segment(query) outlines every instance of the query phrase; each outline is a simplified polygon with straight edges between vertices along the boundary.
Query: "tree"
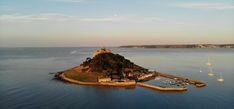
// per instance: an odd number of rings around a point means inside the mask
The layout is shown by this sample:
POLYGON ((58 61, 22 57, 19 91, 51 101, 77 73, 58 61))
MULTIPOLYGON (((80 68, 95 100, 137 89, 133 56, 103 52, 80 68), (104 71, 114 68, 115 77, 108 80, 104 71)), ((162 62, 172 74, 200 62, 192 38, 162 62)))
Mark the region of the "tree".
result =
POLYGON ((123 68, 122 64, 118 63, 117 65, 117 69, 118 75, 120 78, 121 80, 123 78, 123 74, 122 69, 123 68))

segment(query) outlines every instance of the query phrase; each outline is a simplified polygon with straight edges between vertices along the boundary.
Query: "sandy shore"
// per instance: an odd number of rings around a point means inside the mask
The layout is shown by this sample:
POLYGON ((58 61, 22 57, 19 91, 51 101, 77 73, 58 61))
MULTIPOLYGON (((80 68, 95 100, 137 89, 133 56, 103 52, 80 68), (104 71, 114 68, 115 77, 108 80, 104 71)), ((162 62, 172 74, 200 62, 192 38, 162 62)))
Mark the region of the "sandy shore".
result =
POLYGON ((62 73, 58 76, 62 79, 62 80, 70 82, 75 84, 86 85, 94 85, 109 86, 118 86, 116 87, 121 86, 119 87, 135 86, 136 84, 136 82, 135 81, 121 82, 84 82, 68 78, 62 73))

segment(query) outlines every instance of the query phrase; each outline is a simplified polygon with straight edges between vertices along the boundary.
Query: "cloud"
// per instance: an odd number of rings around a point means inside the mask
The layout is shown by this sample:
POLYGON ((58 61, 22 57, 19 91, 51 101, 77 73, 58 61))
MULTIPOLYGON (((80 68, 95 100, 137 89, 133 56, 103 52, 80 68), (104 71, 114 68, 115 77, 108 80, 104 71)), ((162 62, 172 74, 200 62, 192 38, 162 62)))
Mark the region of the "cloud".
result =
POLYGON ((177 7, 186 8, 203 9, 209 9, 224 10, 229 10, 234 9, 234 3, 184 3, 182 4, 178 4, 177 7))
POLYGON ((159 17, 137 16, 120 16, 116 14, 111 16, 97 17, 82 17, 75 15, 68 15, 57 13, 42 13, 40 14, 31 14, 27 15, 21 14, 14 14, 4 15, 0 15, 0 22, 19 22, 23 23, 32 22, 51 22, 60 21, 67 22, 65 21, 82 22, 108 22, 125 21, 158 21, 162 21, 163 19, 159 17))
POLYGON ((101 17, 91 18, 82 18, 79 20, 84 21, 97 22, 101 22, 108 21, 106 22, 110 21, 108 22, 113 21, 162 21, 163 19, 159 17, 150 17, 146 16, 148 17, 144 16, 120 16, 116 14, 112 16, 101 17))
POLYGON ((94 22, 105 22, 108 21, 106 22, 113 21, 121 21, 126 20, 126 17, 124 16, 113 15, 113 16, 98 17, 82 18, 79 20, 83 21, 94 22))
POLYGON ((16 14, 4 15, 0 15, 0 21, 3 22, 32 22, 47 21, 61 21, 76 20, 80 18, 77 16, 72 16, 56 13, 43 13, 41 14, 32 14, 28 15, 16 14))
POLYGON ((82 21, 95 22, 100 22, 113 21, 118 21, 122 20, 118 18, 106 17, 98 17, 96 18, 83 18, 79 19, 82 21))

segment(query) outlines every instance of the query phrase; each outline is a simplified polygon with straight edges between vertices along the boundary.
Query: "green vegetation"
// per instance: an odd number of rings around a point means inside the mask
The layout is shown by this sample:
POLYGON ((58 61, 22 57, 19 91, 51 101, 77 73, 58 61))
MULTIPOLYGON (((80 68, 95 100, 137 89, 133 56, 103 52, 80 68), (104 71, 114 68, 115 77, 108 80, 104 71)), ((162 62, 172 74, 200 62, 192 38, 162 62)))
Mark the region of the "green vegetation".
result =
POLYGON ((98 75, 99 77, 100 75, 101 74, 94 73, 90 73, 84 72, 86 73, 82 72, 78 72, 74 70, 66 70, 68 71, 64 71, 64 75, 69 78, 80 81, 85 82, 97 82, 98 75))
POLYGON ((134 63, 127 59, 126 59, 122 56, 118 54, 108 53, 103 53, 105 54, 100 54, 96 56, 92 59, 91 58, 87 58, 86 61, 81 64, 82 66, 87 67, 88 65, 89 69, 89 70, 86 71, 96 72, 100 72, 106 74, 106 76, 109 76, 113 78, 118 79, 124 78, 124 75, 135 72, 143 73, 147 73, 148 71, 148 70, 144 68, 134 64, 134 63))
POLYGON ((149 73, 148 69, 146 69, 140 66, 136 65, 132 62, 130 60, 126 59, 122 56, 118 54, 108 53, 97 54, 94 58, 86 58, 86 59, 81 65, 68 70, 62 72, 58 72, 55 76, 58 77, 62 73, 68 78, 84 82, 97 82, 98 80, 98 78, 106 77, 110 77, 112 79, 125 80, 123 79, 138 80, 138 78, 144 75, 149 73))

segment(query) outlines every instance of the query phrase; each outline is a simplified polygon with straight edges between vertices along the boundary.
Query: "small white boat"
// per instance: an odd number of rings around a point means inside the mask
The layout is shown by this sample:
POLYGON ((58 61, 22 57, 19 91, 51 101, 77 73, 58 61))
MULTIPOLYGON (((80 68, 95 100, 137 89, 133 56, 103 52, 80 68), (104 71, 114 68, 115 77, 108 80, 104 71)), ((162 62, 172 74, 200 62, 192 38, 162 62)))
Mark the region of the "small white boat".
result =
POLYGON ((213 76, 214 75, 211 71, 210 73, 209 71, 208 76, 213 76))
POLYGON ((202 71, 203 70, 198 71, 201 73, 202 71))
POLYGON ((225 81, 224 80, 221 73, 220 74, 220 78, 217 79, 217 81, 221 82, 225 81))
POLYGON ((223 82, 225 80, 223 78, 219 78, 217 79, 219 82, 223 82))
POLYGON ((207 66, 211 66, 212 65, 209 58, 208 59, 208 60, 206 64, 207 66))
POLYGON ((214 74, 211 67, 209 67, 208 77, 209 76, 213 76, 214 74))
POLYGON ((69 53, 72 55, 78 53, 76 52, 78 51, 74 50, 69 53))

